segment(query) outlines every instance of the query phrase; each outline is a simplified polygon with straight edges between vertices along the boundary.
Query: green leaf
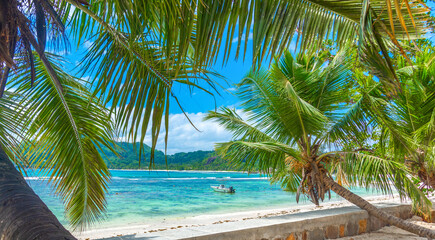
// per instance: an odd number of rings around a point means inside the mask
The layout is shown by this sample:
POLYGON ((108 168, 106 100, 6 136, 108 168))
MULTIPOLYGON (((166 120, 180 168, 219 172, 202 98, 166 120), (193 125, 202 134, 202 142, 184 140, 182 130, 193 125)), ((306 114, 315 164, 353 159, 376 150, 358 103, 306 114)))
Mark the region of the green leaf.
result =
POLYGON ((49 61, 62 85, 64 90, 61 94, 57 89, 51 75, 44 64, 38 58, 36 62, 36 80, 33 88, 27 80, 28 70, 25 66, 19 69, 12 80, 13 86, 22 95, 21 103, 24 107, 27 119, 24 123, 28 126, 25 137, 31 141, 24 149, 31 162, 33 167, 45 169, 44 173, 50 176, 50 181, 54 182, 56 193, 60 195, 65 203, 67 216, 74 228, 83 228, 100 219, 106 206, 105 195, 110 174, 99 152, 100 146, 105 146, 112 150, 113 129, 109 113, 88 91, 83 80, 77 79, 69 75, 62 70, 63 66, 59 65, 63 60, 57 56, 47 54, 49 61))

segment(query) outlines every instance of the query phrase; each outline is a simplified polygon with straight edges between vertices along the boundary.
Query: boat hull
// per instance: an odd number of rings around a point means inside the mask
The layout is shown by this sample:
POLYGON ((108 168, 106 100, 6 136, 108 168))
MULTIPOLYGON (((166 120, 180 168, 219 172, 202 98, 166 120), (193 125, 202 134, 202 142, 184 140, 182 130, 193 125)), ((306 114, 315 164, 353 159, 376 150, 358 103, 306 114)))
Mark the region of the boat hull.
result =
POLYGON ((211 186, 211 187, 215 192, 228 193, 235 193, 235 191, 233 188, 232 190, 229 188, 222 188, 214 186, 211 186))

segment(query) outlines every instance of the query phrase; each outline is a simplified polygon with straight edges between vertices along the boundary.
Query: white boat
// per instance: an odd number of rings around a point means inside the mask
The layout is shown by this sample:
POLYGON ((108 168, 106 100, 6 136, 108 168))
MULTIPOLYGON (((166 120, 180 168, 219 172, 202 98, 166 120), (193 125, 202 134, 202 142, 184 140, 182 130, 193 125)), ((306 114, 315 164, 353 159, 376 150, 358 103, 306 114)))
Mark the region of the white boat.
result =
POLYGON ((217 192, 228 193, 235 193, 235 189, 231 186, 232 187, 227 188, 223 185, 218 185, 220 186, 211 186, 212 189, 217 192))

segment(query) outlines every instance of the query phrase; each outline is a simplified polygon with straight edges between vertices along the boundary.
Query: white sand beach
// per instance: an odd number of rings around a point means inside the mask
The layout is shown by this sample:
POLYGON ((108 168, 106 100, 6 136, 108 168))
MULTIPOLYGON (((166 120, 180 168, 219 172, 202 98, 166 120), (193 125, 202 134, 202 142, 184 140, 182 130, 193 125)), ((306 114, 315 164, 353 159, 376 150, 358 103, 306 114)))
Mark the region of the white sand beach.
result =
MULTIPOLYGON (((125 226, 114 228, 109 228, 95 229, 82 232, 75 232, 74 235, 80 239, 96 239, 127 235, 148 233, 179 229, 192 228, 209 225, 243 221, 256 220, 269 217, 303 212, 314 211, 322 209, 330 209, 348 206, 352 206, 352 204, 346 201, 338 201, 322 204, 319 208, 313 205, 293 206, 288 208, 270 209, 261 209, 253 211, 246 211, 222 214, 202 215, 168 220, 149 222, 139 225, 125 226)), ((399 203, 401 202, 398 196, 377 196, 375 197, 366 197, 367 200, 373 203, 399 203)), ((384 231, 392 231, 390 226, 384 231)), ((366 238, 357 238, 360 239, 368 239, 366 238)), ((376 239, 384 239, 382 238, 373 238, 376 239)))

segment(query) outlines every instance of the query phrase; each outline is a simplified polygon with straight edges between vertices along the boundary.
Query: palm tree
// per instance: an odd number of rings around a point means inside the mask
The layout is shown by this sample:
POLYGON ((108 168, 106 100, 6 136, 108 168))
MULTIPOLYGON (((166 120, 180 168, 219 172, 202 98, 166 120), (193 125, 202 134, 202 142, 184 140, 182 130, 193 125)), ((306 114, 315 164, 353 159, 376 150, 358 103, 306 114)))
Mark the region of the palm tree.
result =
POLYGON ((217 122, 233 133, 234 140, 217 144, 216 150, 225 158, 235 163, 244 165, 248 169, 252 167, 258 167, 262 173, 270 175, 273 181, 281 182, 286 189, 295 192, 298 202, 300 194, 306 194, 316 206, 332 191, 383 221, 424 237, 435 237, 435 232, 410 223, 382 211, 341 185, 360 186, 377 189, 385 193, 392 193, 391 181, 402 199, 408 196, 422 205, 430 206, 430 203, 407 176, 408 172, 405 165, 393 159, 387 159, 376 156, 363 146, 361 134, 355 134, 355 130, 360 131, 368 131, 361 109, 366 101, 363 96, 355 103, 350 103, 350 93, 353 83, 349 68, 351 62, 343 50, 329 62, 322 56, 318 57, 311 55, 298 55, 297 60, 287 51, 279 62, 275 62, 268 71, 261 70, 249 72, 239 85, 237 94, 241 99, 242 114, 247 116, 245 121, 237 111, 225 108, 217 112, 209 112, 206 118, 217 122), (332 146, 333 151, 325 151, 332 146), (334 172, 337 178, 331 177, 334 172))
POLYGON ((3 1, 0 7, 0 76, 0 93, 2 105, 1 119, 2 124, 0 150, 0 169, 1 177, 0 190, 1 218, 7 220, 0 224, 1 237, 7 239, 76 239, 59 222, 53 214, 27 184, 22 175, 28 166, 42 167, 51 178, 57 192, 63 199, 67 209, 66 213, 74 227, 84 226, 100 218, 100 213, 105 207, 105 194, 110 174, 99 153, 98 146, 103 145, 111 148, 113 130, 109 113, 98 101, 92 98, 86 83, 65 73, 60 58, 45 52, 45 46, 53 43, 46 36, 63 39, 64 23, 51 1, 3 1), (9 78, 10 89, 16 93, 7 92, 6 83, 9 78))
MULTIPOLYGON (((86 164, 100 141, 107 142, 110 129, 108 125, 95 122, 96 126, 80 130, 78 118, 92 119, 90 115, 84 116, 81 111, 74 112, 72 108, 86 109, 67 98, 80 96, 90 101, 90 97, 81 84, 77 86, 67 73, 61 72, 57 63, 51 62, 45 51, 45 46, 65 42, 65 23, 70 23, 72 33, 79 42, 90 39, 95 42, 83 61, 82 69, 95 69, 95 79, 85 86, 96 87, 92 97, 97 96, 105 104, 111 104, 111 113, 115 115, 115 129, 135 140, 139 140, 141 150, 144 143, 145 134, 150 124, 153 150, 163 121, 167 130, 170 99, 178 104, 178 100, 172 90, 177 84, 201 89, 211 94, 216 85, 209 77, 208 66, 215 62, 221 47, 225 46, 224 62, 228 60, 233 50, 232 39, 235 35, 239 39, 235 52, 236 57, 245 52, 251 29, 253 29, 254 55, 253 62, 258 64, 269 55, 280 55, 297 32, 298 44, 303 48, 330 38, 340 45, 360 35, 362 53, 368 49, 377 54, 381 51, 380 63, 391 69, 388 58, 388 42, 399 46, 398 40, 419 37, 429 28, 428 8, 420 3, 405 1, 403 5, 397 0, 390 1, 376 0, 359 2, 352 0, 336 2, 327 0, 303 1, 275 1, 265 2, 244 0, 240 1, 134 1, 38 0, 25 1, 17 0, 5 0, 0 7, 0 96, 10 94, 4 92, 12 68, 16 70, 15 80, 21 83, 19 101, 27 105, 36 100, 36 110, 30 106, 17 115, 17 119, 38 115, 34 122, 9 122, 25 133, 22 139, 47 140, 34 145, 43 148, 30 148, 28 155, 36 165, 48 155, 50 160, 40 163, 45 167, 54 167, 54 171, 50 172, 58 192, 65 199, 68 213, 74 227, 95 220, 104 207, 104 191, 108 173, 101 164, 86 164), (64 140, 67 133, 75 137, 75 144, 56 144, 55 136, 64 140), (44 87, 28 88, 41 82, 56 88, 54 92, 44 87), (61 120, 56 115, 63 108, 65 120, 57 123, 46 120, 61 120), (82 137, 89 129, 98 130, 92 137, 82 137), (46 99, 58 99, 62 105, 56 105, 46 99), (45 80, 37 81, 37 72, 41 73, 45 80), (64 124, 70 126, 69 130, 64 132, 64 124), (50 130, 38 130, 40 125, 50 130)), ((11 141, 3 142, 1 146, 11 160, 20 155, 12 143, 13 136, 8 135, 11 141)), ((394 86, 394 73, 391 78, 382 78, 384 83, 394 86)), ((106 114, 98 101, 91 104, 106 114)), ((14 168, 10 166, 0 172, 15 172, 14 168)), ((29 189, 21 178, 18 183, 24 188, 29 189)), ((42 202, 35 201, 40 208, 46 209, 42 202)), ((62 228, 55 224, 52 232, 62 228)), ((4 202, 14 197, 6 195, 4 202)), ((52 215, 44 219, 54 219, 52 215)), ((10 226, 16 223, 5 222, 10 226)))
POLYGON ((253 64, 258 66, 272 56, 279 57, 292 43, 292 39, 296 39, 296 46, 304 50, 309 46, 320 45, 324 39, 332 39, 337 46, 342 46, 348 41, 359 40, 359 56, 364 59, 376 59, 376 65, 389 71, 389 75, 380 79, 383 84, 393 92, 397 91, 398 86, 394 68, 389 57, 389 49, 400 50, 404 53, 400 41, 420 38, 433 27, 428 6, 414 1, 356 0, 333 1, 329 0, 229 1, 145 1, 139 0, 127 1, 115 0, 91 2, 89 8, 74 1, 68 1, 76 7, 72 15, 72 32, 80 42, 92 38, 93 45, 82 66, 83 70, 93 69, 94 83, 97 87, 95 94, 102 97, 103 101, 111 104, 112 111, 118 111, 115 121, 125 136, 140 143, 141 149, 145 136, 142 135, 151 127, 152 150, 156 145, 162 119, 168 119, 170 102, 180 105, 172 88, 183 85, 213 92, 218 85, 203 75, 207 68, 218 61, 218 54, 223 52, 224 56, 222 62, 227 63, 230 57, 238 58, 243 55, 244 60, 250 36, 253 42, 253 64), (234 38, 238 39, 237 44, 232 43, 234 38), (145 91, 137 91, 146 87, 145 91), (111 91, 105 91, 110 87, 111 91))
POLYGON ((101 218, 101 213, 105 208, 105 194, 110 174, 99 152, 99 146, 103 145, 113 150, 113 129, 109 112, 97 101, 87 89, 86 83, 63 72, 60 57, 46 54, 47 60, 52 63, 58 63, 51 65, 62 86, 64 92, 60 93, 53 82, 47 69, 39 58, 35 59, 34 71, 35 76, 34 85, 25 77, 30 75, 28 66, 24 65, 16 69, 10 80, 11 86, 15 91, 14 95, 7 90, 1 100, 3 108, 1 114, 3 127, 1 131, 0 169, 1 175, 0 182, 0 211, 3 219, 9 219, 0 224, 2 237, 6 239, 76 239, 59 222, 53 214, 27 184, 21 173, 26 173, 26 167, 36 167, 44 170, 44 174, 48 175, 53 183, 57 194, 63 198, 67 209, 66 214, 73 227, 83 227, 101 218), (17 166, 21 171, 17 171, 17 166))
POLYGON ((400 119, 399 123, 406 134, 414 142, 413 149, 405 155, 406 162, 413 170, 423 184, 421 187, 426 187, 435 189, 435 171, 434 167, 435 153, 435 138, 434 134, 435 128, 435 87, 433 79, 435 72, 434 60, 435 54, 434 49, 431 45, 423 47, 421 52, 418 52, 415 58, 416 63, 414 68, 407 67, 403 60, 399 64, 399 72, 402 84, 408 86, 403 91, 400 98, 396 98, 391 103, 392 107, 396 108, 396 115, 400 119))
POLYGON ((422 184, 420 187, 426 187, 435 189, 434 150, 434 141, 435 137, 433 133, 435 120, 435 86, 433 80, 435 67, 433 61, 435 57, 434 47, 430 43, 424 42, 420 45, 420 51, 417 51, 413 57, 414 65, 410 67, 406 60, 399 56, 396 60, 398 78, 402 87, 401 94, 393 98, 386 98, 385 94, 377 96, 383 109, 388 112, 368 114, 378 125, 380 138, 379 144, 381 149, 386 149, 395 154, 396 158, 403 159, 406 164, 414 175, 419 178, 422 184))

